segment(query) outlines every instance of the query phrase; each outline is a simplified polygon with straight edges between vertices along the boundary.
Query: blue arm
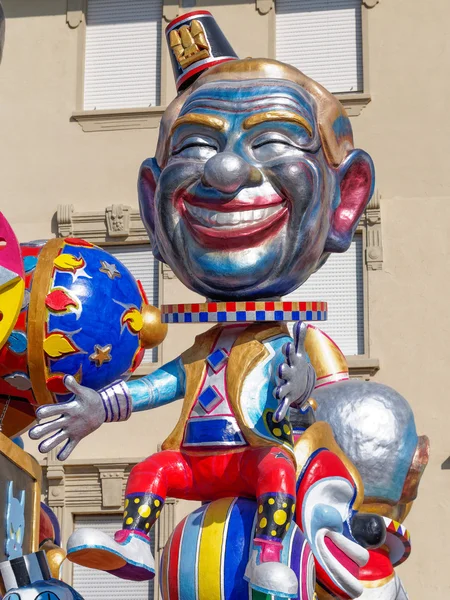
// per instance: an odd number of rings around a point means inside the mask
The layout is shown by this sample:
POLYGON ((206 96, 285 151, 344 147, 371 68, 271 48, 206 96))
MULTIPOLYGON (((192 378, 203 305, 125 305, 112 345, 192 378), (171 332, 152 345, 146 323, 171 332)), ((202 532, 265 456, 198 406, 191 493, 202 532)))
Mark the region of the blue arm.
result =
POLYGON ((185 371, 180 356, 178 358, 170 362, 143 378, 131 381, 126 384, 132 399, 132 412, 138 412, 162 406, 184 397, 185 393, 185 371))

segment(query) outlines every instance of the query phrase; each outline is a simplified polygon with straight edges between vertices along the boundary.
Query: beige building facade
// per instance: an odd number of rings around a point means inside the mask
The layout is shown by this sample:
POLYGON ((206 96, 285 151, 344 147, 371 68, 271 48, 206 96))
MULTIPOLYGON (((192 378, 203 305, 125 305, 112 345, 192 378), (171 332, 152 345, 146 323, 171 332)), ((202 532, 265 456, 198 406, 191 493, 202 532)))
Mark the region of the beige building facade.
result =
MULTIPOLYGON (((448 26, 450 7, 448 0, 336 0, 336 14, 321 21, 318 9, 299 15, 298 4, 331 5, 320 0, 179 0, 150 1, 152 26, 158 41, 152 49, 145 46, 147 29, 141 30, 143 49, 151 61, 138 67, 156 69, 149 91, 143 90, 143 100, 126 99, 113 89, 109 98, 96 97, 95 72, 102 68, 101 57, 91 55, 97 46, 107 48, 108 43, 94 29, 94 22, 108 1, 124 23, 119 0, 3 0, 7 21, 6 45, 0 76, 0 183, 0 206, 22 241, 72 234, 112 247, 115 252, 148 251, 147 236, 138 215, 136 181, 139 164, 154 153, 161 114, 176 92, 162 30, 171 18, 195 8, 211 10, 239 56, 277 57, 288 62, 303 61, 296 47, 306 48, 307 39, 301 28, 304 17, 327 39, 339 10, 348 35, 348 47, 329 47, 330 60, 342 53, 342 79, 331 84, 350 114, 357 147, 365 149, 374 159, 377 177, 375 195, 359 226, 361 264, 359 322, 361 341, 356 350, 347 352, 352 376, 388 383, 406 397, 414 410, 418 432, 430 436, 431 456, 416 503, 406 522, 412 536, 413 552, 399 571, 411 599, 446 600, 450 594, 447 566, 450 558, 450 439, 446 380, 450 329, 447 294, 450 290, 450 170, 446 162, 450 154, 450 123, 446 101, 450 93, 448 26), (152 102, 144 104, 147 92, 152 102)), ((65 539, 79 523, 94 518, 119 518, 126 476, 133 464, 156 451, 175 424, 180 405, 174 404, 134 416, 126 423, 106 425, 80 444, 66 464, 57 463, 52 453, 44 462, 47 475, 47 500, 61 519, 65 539)), ((171 326, 162 347, 146 361, 140 372, 148 372, 188 347, 202 326, 180 324, 171 326)), ((159 303, 191 302, 200 298, 183 286, 169 269, 158 265, 152 289, 159 303)), ((169 502, 156 535, 156 548, 161 549, 174 524, 192 508, 188 503, 169 502)), ((312 59, 309 76, 323 68, 312 59)), ((28 440, 27 449, 37 455, 36 446, 28 440)), ((67 564, 66 576, 76 578, 67 564)), ((141 86, 139 71, 134 84, 141 86)), ((140 20, 130 15, 130 24, 140 20)))

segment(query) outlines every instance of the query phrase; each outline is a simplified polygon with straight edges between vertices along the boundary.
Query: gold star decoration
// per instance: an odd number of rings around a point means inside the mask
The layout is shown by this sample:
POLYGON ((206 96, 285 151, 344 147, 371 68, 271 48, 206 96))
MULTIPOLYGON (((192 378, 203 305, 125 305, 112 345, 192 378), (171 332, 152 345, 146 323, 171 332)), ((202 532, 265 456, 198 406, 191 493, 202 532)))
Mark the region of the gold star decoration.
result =
POLYGON ((113 359, 110 354, 112 347, 111 343, 103 347, 99 345, 95 345, 94 348, 95 352, 90 355, 89 359, 96 364, 97 367, 101 367, 105 362, 109 362, 113 359))

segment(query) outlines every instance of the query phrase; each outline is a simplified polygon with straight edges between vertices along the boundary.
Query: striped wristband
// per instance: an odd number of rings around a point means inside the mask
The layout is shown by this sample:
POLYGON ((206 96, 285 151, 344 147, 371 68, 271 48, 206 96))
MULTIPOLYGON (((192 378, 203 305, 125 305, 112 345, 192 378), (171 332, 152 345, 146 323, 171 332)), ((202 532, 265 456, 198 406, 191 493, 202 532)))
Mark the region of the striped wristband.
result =
POLYGON ((127 385, 122 380, 120 382, 106 388, 100 392, 105 412, 105 422, 115 422, 128 420, 131 415, 132 409, 132 400, 127 385))

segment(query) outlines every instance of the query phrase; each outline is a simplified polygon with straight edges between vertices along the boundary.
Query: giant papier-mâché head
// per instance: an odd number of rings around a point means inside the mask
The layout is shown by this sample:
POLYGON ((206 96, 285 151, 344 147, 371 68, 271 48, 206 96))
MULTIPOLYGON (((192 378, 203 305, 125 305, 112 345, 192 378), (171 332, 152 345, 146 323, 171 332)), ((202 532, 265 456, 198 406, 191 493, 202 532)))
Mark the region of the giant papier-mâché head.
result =
POLYGON ((155 158, 146 160, 141 167, 139 185, 141 214, 152 240, 155 256, 168 264, 186 286, 210 299, 244 300, 278 298, 298 287, 323 264, 331 252, 343 252, 348 249, 359 219, 373 192, 374 178, 373 163, 366 152, 354 148, 350 122, 340 102, 322 87, 292 66, 268 59, 247 59, 229 61, 209 69, 171 103, 163 116, 155 158))

